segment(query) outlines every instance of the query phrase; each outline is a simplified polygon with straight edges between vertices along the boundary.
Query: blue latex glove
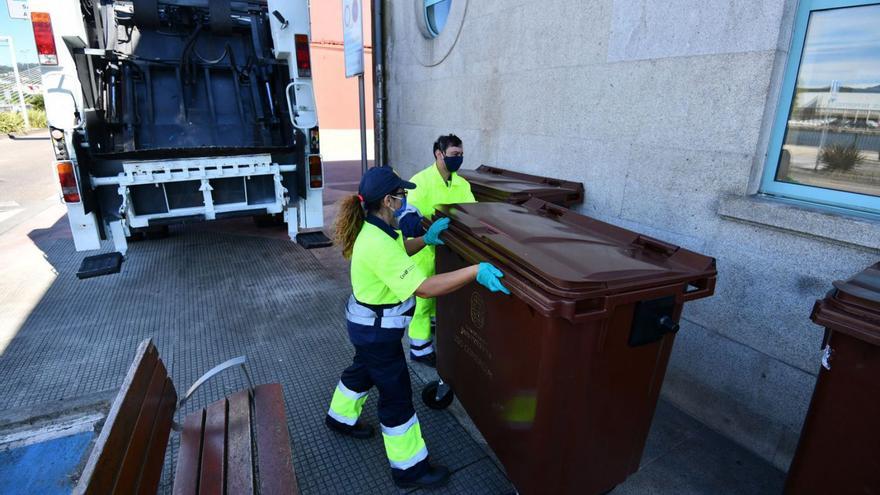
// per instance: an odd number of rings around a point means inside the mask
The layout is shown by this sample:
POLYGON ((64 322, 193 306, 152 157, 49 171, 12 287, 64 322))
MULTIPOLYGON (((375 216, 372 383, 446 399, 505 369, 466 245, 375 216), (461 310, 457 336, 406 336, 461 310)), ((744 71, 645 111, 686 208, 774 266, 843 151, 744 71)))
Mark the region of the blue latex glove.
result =
POLYGON ((504 276, 501 271, 488 262, 481 262, 478 267, 477 282, 487 288, 492 292, 501 292, 510 295, 510 291, 504 286, 500 280, 504 276))
POLYGON ((440 234, 448 228, 449 221, 450 221, 448 217, 444 217, 434 222, 430 227, 423 237, 425 244, 430 245, 442 245, 445 243, 439 237, 440 234))

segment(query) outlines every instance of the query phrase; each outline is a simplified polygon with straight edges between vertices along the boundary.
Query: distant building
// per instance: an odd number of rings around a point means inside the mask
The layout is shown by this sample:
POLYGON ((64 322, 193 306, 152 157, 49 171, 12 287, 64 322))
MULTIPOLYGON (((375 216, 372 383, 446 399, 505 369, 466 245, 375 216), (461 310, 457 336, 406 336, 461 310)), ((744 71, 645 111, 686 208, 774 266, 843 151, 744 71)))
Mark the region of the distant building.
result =
MULTIPOLYGON (((325 161, 346 160, 360 160, 360 132, 358 83, 356 78, 345 79, 341 1, 328 1, 310 2, 311 22, 311 54, 322 145, 321 151, 325 161)), ((373 158, 373 97, 371 29, 370 2, 365 2, 363 9, 364 18, 365 68, 368 72, 365 76, 366 120, 368 131, 368 158, 373 158)))

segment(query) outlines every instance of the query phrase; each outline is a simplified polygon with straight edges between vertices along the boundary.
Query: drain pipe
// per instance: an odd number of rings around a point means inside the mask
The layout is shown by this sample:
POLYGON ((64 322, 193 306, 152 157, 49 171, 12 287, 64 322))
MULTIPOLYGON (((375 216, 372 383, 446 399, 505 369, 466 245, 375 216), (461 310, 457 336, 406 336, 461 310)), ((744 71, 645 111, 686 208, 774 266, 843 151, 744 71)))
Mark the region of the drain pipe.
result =
POLYGON ((371 4, 372 16, 373 74, 374 128, 375 150, 374 157, 376 166, 387 166, 386 149, 387 136, 386 138, 385 116, 384 112, 385 108, 384 61, 383 6, 383 0, 372 0, 371 4))

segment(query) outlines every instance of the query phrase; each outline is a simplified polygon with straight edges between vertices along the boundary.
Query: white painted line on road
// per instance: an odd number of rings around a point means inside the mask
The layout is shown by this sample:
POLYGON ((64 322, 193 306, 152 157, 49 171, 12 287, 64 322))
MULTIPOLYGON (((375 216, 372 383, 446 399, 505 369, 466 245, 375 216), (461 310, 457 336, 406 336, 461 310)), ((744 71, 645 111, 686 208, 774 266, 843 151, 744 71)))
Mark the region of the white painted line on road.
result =
POLYGON ((18 209, 11 210, 5 211, 0 211, 0 222, 6 221, 7 220, 24 211, 23 207, 18 209))
POLYGON ((0 208, 17 208, 21 205, 18 202, 14 201, 0 201, 0 208))
POLYGON ((75 417, 63 419, 56 423, 45 426, 40 428, 16 432, 4 435, 0 435, 0 451, 9 450, 62 437, 93 430, 96 423, 104 418, 104 415, 99 413, 93 413, 75 417))
MULTIPOLYGON (((41 215, 45 212, 58 207, 61 205, 59 198, 54 197, 50 200, 43 200, 42 202, 30 205, 20 210, 13 210, 9 212, 0 213, 8 216, 0 218, 0 236, 4 235, 19 225, 27 222, 32 219, 41 215), (22 215, 18 215, 22 211, 26 212, 22 215), (15 218, 10 219, 13 215, 15 218)), ((61 215, 53 220, 53 222, 63 217, 66 211, 61 211, 61 215)), ((0 340, 0 353, 1 355, 4 347, 2 340, 0 340)))

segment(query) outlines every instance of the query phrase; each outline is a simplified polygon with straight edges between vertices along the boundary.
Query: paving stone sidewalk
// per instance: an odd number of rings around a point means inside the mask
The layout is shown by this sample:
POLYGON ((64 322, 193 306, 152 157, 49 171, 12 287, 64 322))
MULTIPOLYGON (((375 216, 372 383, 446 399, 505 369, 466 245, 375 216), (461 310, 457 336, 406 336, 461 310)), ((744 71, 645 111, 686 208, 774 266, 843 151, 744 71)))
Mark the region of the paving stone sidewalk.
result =
MULTIPOLYGON (((255 382, 280 382, 283 386, 294 453, 294 463, 302 494, 351 493, 396 493, 387 469, 381 437, 359 442, 330 433, 322 423, 339 372, 348 365, 352 352, 345 333, 343 307, 350 290, 343 273, 325 268, 311 253, 286 240, 179 227, 166 239, 132 244, 120 274, 79 281, 74 274, 83 255, 74 251, 71 240, 54 236, 33 236, 58 276, 0 357, 0 411, 63 401, 119 387, 139 341, 150 336, 155 341, 180 393, 204 372, 225 359, 244 354, 255 382)), ((509 493, 514 491, 499 468, 448 412, 429 410, 416 400, 416 406, 433 459, 456 470, 452 483, 440 493, 509 493)), ((244 378, 232 370, 198 392, 188 404, 186 413, 245 386, 244 378)), ((178 441, 173 434, 159 492, 170 493, 178 441)), ((378 425, 374 393, 365 406, 365 420, 378 425)), ((413 374, 413 388, 418 391, 424 382, 413 374)))

